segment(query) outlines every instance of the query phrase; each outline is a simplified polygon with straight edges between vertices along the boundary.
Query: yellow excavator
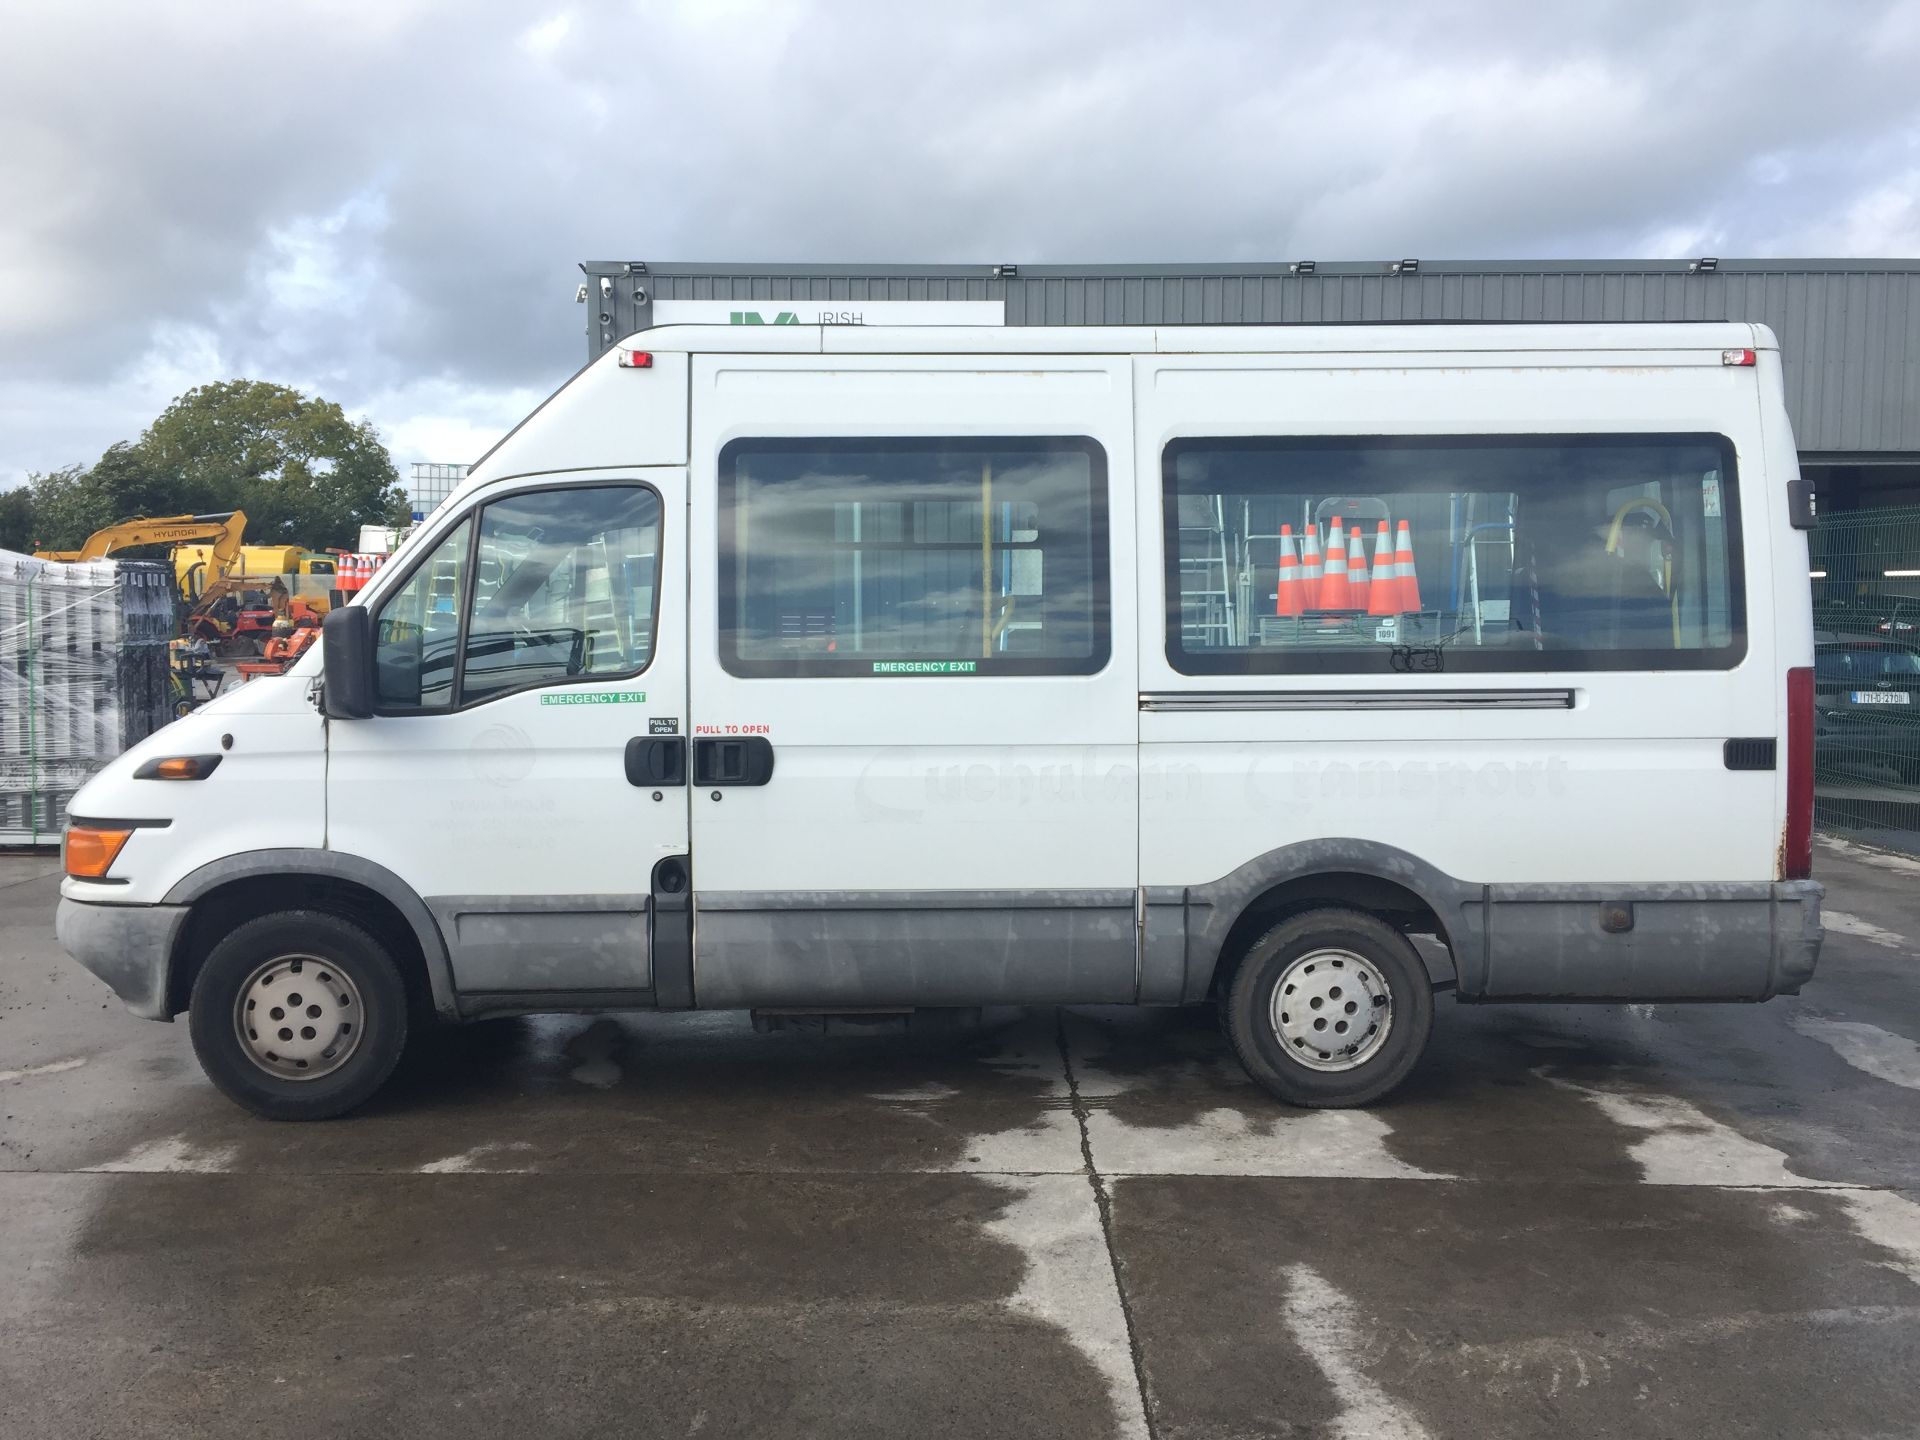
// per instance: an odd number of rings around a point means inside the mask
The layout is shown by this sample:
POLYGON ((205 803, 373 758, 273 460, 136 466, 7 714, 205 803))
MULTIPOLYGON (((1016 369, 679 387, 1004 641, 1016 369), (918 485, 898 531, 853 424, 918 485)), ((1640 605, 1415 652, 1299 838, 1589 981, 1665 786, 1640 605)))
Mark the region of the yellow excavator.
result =
POLYGON ((258 655, 277 628, 316 626, 329 608, 336 563, 333 555, 309 552, 298 546, 250 546, 243 544, 247 518, 243 510, 208 514, 136 518, 98 530, 76 551, 36 551, 37 558, 67 563, 97 560, 137 547, 168 545, 181 601, 187 609, 182 628, 187 639, 204 640, 218 654, 258 655))
POLYGON ((105 527, 91 534, 77 551, 36 551, 36 558, 62 562, 83 562, 106 558, 117 550, 160 544, 175 545, 199 541, 212 541, 210 573, 224 576, 241 552, 247 516, 239 510, 214 514, 140 518, 105 527))

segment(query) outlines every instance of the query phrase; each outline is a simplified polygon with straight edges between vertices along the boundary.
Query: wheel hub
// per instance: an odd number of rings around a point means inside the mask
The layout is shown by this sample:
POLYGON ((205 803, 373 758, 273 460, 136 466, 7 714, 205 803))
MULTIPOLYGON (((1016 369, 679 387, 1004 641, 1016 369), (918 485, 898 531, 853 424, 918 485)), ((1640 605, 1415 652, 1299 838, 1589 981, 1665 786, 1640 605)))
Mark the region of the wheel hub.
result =
POLYGON ((309 955, 286 955, 265 962, 241 985, 235 1004, 234 1026, 242 1048, 256 1066, 277 1079, 314 1080, 338 1069, 353 1057, 365 1028, 361 995, 352 978, 331 962, 309 955))
POLYGON ((1368 960, 1350 951, 1326 948, 1298 957, 1283 971, 1273 989, 1270 1007, 1272 1029, 1290 1058, 1307 1068, 1327 1072, 1351 1070, 1371 1058, 1385 1042, 1393 1022, 1391 991, 1382 972, 1368 960))

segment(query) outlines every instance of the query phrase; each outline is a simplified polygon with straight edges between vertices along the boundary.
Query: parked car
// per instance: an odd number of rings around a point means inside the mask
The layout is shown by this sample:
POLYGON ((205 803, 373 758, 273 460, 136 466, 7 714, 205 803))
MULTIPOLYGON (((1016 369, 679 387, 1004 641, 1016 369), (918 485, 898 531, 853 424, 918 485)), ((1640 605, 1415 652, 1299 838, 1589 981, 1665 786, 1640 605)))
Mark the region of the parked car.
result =
POLYGON ((1816 741, 1823 767, 1879 766, 1893 770, 1905 783, 1920 783, 1920 648, 1890 640, 1844 638, 1815 644, 1816 741))

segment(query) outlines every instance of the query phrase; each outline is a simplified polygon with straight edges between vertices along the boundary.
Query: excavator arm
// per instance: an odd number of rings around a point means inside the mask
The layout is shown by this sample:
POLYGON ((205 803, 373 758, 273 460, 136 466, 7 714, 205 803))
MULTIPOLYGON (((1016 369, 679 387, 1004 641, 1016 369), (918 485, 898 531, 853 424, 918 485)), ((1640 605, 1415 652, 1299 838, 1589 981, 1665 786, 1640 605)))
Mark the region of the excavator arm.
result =
POLYGON ((100 560, 119 550, 145 545, 189 543, 212 540, 211 568, 215 576, 224 576, 240 553, 246 524, 245 513, 237 510, 232 512, 134 519, 97 530, 77 551, 37 551, 36 558, 66 562, 100 560))

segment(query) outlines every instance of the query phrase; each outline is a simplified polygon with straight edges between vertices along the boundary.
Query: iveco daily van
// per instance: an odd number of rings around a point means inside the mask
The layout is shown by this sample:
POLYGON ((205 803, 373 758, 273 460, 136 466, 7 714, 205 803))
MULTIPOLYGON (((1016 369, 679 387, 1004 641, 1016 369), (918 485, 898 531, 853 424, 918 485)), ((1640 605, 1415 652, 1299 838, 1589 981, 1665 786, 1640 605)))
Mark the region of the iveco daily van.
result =
POLYGON ((174 723, 108 766, 72 803, 59 938, 141 1017, 187 1016, 206 1073, 239 1104, 276 1118, 333 1116, 375 1092, 416 1026, 505 1013, 647 1007, 838 1013, 1057 1003, 1220 1006, 1240 1061, 1276 1097, 1313 1106, 1367 1103, 1405 1078, 1427 1041, 1437 991, 1465 1000, 1758 1000, 1799 990, 1816 965, 1820 887, 1809 881, 1813 656, 1806 544, 1813 500, 1798 476, 1774 337, 1749 324, 1101 329, 833 328, 799 325, 653 329, 589 364, 498 445, 284 677, 258 680, 174 723))

